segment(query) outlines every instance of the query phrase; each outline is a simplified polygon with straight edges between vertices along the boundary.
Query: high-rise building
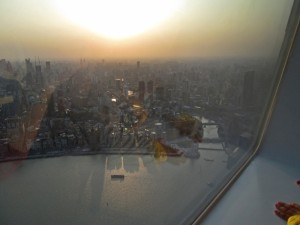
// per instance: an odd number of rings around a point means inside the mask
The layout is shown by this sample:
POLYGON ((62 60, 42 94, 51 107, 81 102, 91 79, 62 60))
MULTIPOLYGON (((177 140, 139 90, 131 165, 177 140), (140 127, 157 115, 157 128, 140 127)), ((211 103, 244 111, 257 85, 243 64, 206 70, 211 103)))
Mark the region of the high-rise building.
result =
POLYGON ((11 73, 13 72, 13 70, 12 66, 10 62, 5 60, 6 59, 1 59, 0 62, 0 71, 5 71, 11 73))
POLYGON ((44 76, 44 83, 46 86, 49 82, 50 84, 53 78, 52 76, 53 76, 51 69, 51 66, 50 61, 46 61, 46 66, 44 76))
POLYGON ((145 93, 145 82, 143 81, 139 81, 139 99, 141 102, 144 101, 145 93))
POLYGON ((51 70, 50 61, 46 61, 46 70, 47 72, 51 70))
POLYGON ((5 59, 1 59, 0 62, 0 70, 5 70, 6 68, 6 60, 5 59))
POLYGON ((6 65, 6 71, 10 73, 14 72, 13 71, 13 69, 11 63, 8 61, 6 65))
POLYGON ((26 84, 27 86, 31 86, 33 83, 33 66, 31 62, 30 63, 30 58, 26 59, 25 58, 26 68, 26 77, 25 75, 26 84))
POLYGON ((115 79, 116 90, 122 91, 122 80, 120 79, 115 79))
POLYGON ((150 94, 154 93, 153 92, 153 81, 151 80, 147 82, 147 92, 150 94))
POLYGON ((36 84, 43 85, 43 79, 42 74, 41 65, 36 65, 35 68, 36 69, 35 80, 36 84))
POLYGON ((33 71, 33 66, 31 62, 30 63, 30 58, 26 59, 25 58, 26 68, 26 74, 34 72, 33 71))

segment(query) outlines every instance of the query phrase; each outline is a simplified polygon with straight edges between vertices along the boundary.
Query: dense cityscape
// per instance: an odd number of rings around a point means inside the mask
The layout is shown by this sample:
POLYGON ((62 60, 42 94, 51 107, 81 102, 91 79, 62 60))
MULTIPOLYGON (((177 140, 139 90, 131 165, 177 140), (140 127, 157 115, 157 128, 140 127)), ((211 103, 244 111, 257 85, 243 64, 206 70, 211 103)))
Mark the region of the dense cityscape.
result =
POLYGON ((264 105, 272 84, 272 63, 261 60, 164 60, 118 60, 88 60, 83 58, 77 61, 46 61, 42 62, 38 59, 33 60, 27 58, 22 62, 11 63, 3 58, 0 62, 0 161, 65 155, 95 154, 152 154, 156 157, 167 155, 173 156, 198 157, 199 143, 221 143, 225 152, 230 155, 238 149, 247 150, 256 134, 264 105), (204 129, 209 126, 216 126, 218 136, 213 138, 203 135, 204 129))

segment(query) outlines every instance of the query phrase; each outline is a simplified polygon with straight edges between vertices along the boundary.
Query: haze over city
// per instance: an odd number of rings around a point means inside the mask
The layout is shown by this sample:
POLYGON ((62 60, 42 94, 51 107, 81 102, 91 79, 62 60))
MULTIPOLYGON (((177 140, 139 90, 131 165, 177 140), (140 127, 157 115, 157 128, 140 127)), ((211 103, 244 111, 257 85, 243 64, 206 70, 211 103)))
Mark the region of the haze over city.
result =
MULTIPOLYGON (((295 9, 292 0, 59 0, 0 0, 0 136, 0 218, 1 224, 144 224, 191 224, 220 195, 220 189, 228 187, 228 183, 253 157, 269 121, 272 95, 277 91, 281 73, 278 67, 285 65, 283 59, 291 38, 295 9)), ((255 179, 251 186, 256 188, 255 179)))
POLYGON ((123 1, 100 1, 42 1, 32 0, 28 1, 10 0, 3 0, 1 3, 0 12, 3 18, 0 22, 1 29, 0 46, 0 58, 23 60, 27 57, 38 57, 47 59, 60 58, 131 58, 206 57, 267 56, 277 55, 284 33, 285 25, 282 21, 286 21, 293 1, 286 2, 281 0, 271 1, 267 0, 251 1, 233 1, 227 2, 218 0, 208 1, 188 0, 166 1, 126 1, 126 5, 123 1))

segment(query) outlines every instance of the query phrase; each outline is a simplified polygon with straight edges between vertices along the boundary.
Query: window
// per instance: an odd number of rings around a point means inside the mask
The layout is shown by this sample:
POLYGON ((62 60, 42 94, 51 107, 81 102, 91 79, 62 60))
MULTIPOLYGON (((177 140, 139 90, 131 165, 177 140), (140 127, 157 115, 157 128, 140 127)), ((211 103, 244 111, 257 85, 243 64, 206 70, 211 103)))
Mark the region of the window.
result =
POLYGON ((293 1, 251 1, 197 1, 191 0, 163 1, 84 1, 8 1, 4 0, 0 12, 6 19, 1 21, 0 102, 0 221, 4 224, 148 224, 191 224, 226 184, 252 157, 261 139, 273 91, 278 83, 278 70, 282 63, 288 43, 284 41, 286 29, 293 5, 293 1))

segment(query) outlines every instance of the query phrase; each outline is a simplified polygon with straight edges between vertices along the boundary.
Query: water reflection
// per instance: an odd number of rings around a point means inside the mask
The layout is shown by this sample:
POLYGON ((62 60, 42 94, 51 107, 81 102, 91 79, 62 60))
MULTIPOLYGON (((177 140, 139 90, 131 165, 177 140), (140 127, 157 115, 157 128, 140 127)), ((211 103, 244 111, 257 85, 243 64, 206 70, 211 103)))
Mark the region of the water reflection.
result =
MULTIPOLYGON (((191 159, 183 156, 177 157, 167 157, 165 161, 158 160, 152 155, 112 155, 72 156, 46 159, 22 161, 23 166, 14 171, 14 175, 2 180, 0 187, 0 214, 1 219, 5 215, 16 224, 20 224, 25 217, 30 224, 34 224, 33 219, 45 224, 45 218, 54 217, 55 224, 63 224, 71 220, 73 224, 93 224, 97 223, 106 224, 130 224, 134 223, 139 224, 160 224, 162 218, 167 221, 173 221, 174 216, 180 221, 184 213, 188 213, 195 209, 195 200, 200 201, 212 192, 217 185, 221 177, 227 174, 228 152, 203 149, 199 148, 200 157, 191 159), (44 211, 39 209, 34 211, 29 207, 29 203, 43 209, 53 209, 44 211), (124 175, 124 179, 113 180, 111 175, 119 175, 124 175), (22 197, 16 194, 19 186, 22 186, 22 197), (14 202, 15 207, 5 204, 6 202, 14 202), (26 179, 32 182, 24 182, 23 176, 26 172, 26 179), (18 213, 18 217, 13 216, 10 212, 18 213), (62 216, 55 218, 55 213, 62 216), (43 178, 40 174, 48 175, 43 178)), ((214 133, 216 128, 212 126, 210 133, 214 133)), ((14 163, 10 162, 1 164, 7 166, 14 163)))

